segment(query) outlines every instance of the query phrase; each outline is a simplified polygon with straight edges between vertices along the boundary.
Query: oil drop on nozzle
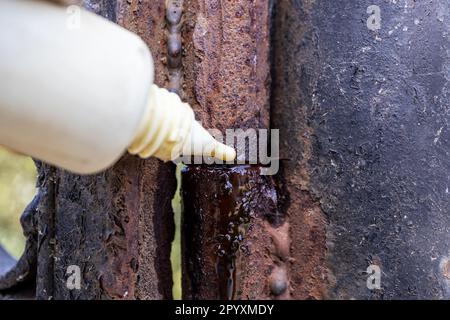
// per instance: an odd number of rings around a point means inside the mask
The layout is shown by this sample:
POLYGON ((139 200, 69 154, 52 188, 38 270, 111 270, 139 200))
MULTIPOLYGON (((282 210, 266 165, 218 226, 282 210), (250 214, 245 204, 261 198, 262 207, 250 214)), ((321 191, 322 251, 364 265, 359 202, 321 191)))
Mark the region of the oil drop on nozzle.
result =
POLYGON ((154 67, 150 51, 139 37, 123 28, 93 13, 80 9, 79 28, 68 27, 66 7, 42 1, 1 0, 0 5, 0 73, 6 80, 0 86, 0 144, 22 153, 74 172, 83 174, 99 172, 112 165, 127 150, 142 157, 155 156, 165 161, 172 160, 181 155, 207 155, 230 161, 236 157, 233 149, 218 142, 195 120, 192 109, 176 95, 153 85, 154 67))

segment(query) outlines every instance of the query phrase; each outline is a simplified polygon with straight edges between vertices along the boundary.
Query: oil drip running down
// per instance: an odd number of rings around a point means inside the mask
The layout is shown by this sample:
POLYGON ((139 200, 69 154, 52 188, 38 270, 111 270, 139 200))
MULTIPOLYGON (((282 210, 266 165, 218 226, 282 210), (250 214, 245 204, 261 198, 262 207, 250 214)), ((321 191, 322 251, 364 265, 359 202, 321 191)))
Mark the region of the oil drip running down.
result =
POLYGON ((256 216, 263 216, 270 221, 276 220, 276 192, 270 177, 260 175, 260 167, 247 165, 239 166, 200 166, 187 166, 182 173, 182 188, 184 211, 182 224, 183 228, 182 244, 184 253, 184 274, 188 276, 184 281, 184 288, 191 292, 193 299, 199 298, 222 299, 239 299, 240 293, 239 283, 241 268, 241 258, 249 254, 246 242, 246 233, 256 216))

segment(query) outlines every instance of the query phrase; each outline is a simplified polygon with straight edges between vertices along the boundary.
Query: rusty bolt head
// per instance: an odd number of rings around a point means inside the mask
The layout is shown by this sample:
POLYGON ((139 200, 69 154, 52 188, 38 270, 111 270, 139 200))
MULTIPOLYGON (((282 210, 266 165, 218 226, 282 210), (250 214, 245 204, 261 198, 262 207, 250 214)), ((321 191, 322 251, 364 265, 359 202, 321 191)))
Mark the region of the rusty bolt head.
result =
POLYGON ((288 288, 288 284, 286 272, 285 270, 279 267, 276 267, 273 271, 270 277, 269 283, 272 294, 276 296, 279 296, 286 292, 287 288, 288 288))

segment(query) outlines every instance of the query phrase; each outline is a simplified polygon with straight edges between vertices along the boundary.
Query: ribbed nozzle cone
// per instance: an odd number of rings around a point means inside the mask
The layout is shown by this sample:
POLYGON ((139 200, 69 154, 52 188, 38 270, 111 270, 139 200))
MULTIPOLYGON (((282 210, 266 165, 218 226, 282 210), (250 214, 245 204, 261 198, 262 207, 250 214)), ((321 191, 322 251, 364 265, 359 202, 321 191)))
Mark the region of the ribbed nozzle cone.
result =
POLYGON ((182 152, 182 156, 206 156, 215 158, 226 162, 234 160, 236 156, 236 152, 233 148, 222 143, 214 139, 212 135, 196 121, 194 120, 192 124, 191 132, 183 147, 182 152))
POLYGON ((202 156, 213 157, 223 161, 232 161, 236 158, 236 153, 234 149, 215 140, 209 132, 205 129, 195 120, 193 111, 189 105, 181 101, 178 95, 156 86, 152 85, 150 89, 149 98, 146 111, 143 116, 140 128, 134 140, 128 150, 132 154, 137 154, 143 158, 154 156, 164 161, 174 160, 181 156, 202 156))

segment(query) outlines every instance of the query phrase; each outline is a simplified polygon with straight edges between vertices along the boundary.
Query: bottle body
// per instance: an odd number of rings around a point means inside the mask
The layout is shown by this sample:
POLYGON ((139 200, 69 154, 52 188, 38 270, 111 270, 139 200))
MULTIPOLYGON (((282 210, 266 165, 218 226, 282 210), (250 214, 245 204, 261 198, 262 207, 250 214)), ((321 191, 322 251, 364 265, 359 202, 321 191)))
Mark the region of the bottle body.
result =
POLYGON ((150 52, 144 42, 136 35, 87 11, 80 10, 79 28, 68 28, 67 23, 68 15, 65 8, 39 1, 28 1, 6 0, 0 2, 0 96, 0 144, 20 152, 79 173, 93 173, 103 170, 115 162, 132 143, 139 130, 147 105, 149 90, 153 80, 153 65, 150 52))

